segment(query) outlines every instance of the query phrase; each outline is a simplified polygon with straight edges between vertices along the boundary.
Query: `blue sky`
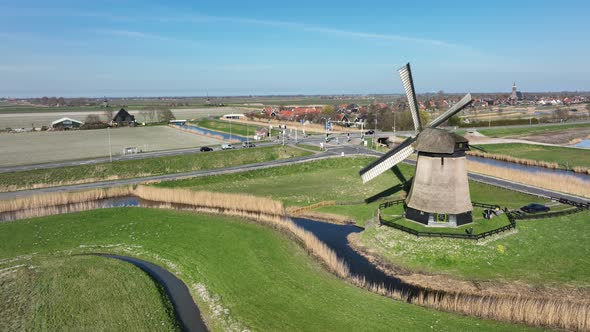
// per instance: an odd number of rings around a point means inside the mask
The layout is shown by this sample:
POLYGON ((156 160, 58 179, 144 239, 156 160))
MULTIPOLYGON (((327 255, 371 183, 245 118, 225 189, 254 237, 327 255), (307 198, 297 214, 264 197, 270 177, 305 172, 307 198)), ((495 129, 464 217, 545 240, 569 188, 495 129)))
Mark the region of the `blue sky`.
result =
POLYGON ((403 91, 395 69, 411 61, 417 92, 480 92, 509 91, 514 80, 522 91, 590 90, 589 1, 483 1, 356 1, 349 4, 343 1, 172 1, 96 0, 8 1, 0 0, 0 96, 98 96, 219 95, 397 93, 403 91))

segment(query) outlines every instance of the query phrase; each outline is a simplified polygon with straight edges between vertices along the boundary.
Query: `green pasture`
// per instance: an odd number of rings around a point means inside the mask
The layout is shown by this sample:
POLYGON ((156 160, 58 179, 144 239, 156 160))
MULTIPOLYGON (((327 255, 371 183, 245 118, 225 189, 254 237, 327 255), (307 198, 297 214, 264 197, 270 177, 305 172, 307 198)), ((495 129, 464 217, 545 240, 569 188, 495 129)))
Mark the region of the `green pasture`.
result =
MULTIPOLYGON (((116 208, 0 223, 0 259, 4 262, 19 256, 8 264, 35 266, 31 283, 41 290, 32 298, 39 303, 57 303, 56 307, 38 305, 20 312, 27 315, 33 312, 38 321, 33 323, 48 330, 148 330, 175 329, 173 323, 166 319, 167 305, 153 309, 159 290, 135 272, 133 267, 99 258, 79 258, 70 255, 87 251, 121 253, 142 258, 173 269, 190 288, 214 331, 226 330, 228 326, 256 331, 336 331, 351 330, 384 331, 434 330, 441 331, 491 331, 524 330, 528 328, 428 309, 383 297, 350 285, 334 276, 288 237, 263 226, 232 218, 144 208, 116 208), (196 284, 202 284, 220 307, 210 308, 196 292, 196 284), (151 316, 165 324, 155 329, 148 326, 151 316), (137 286, 125 291, 119 282, 138 282, 137 286), (132 315, 119 306, 136 308, 132 315), (44 264, 53 264, 57 268, 48 270, 44 264), (95 306, 85 302, 98 298, 95 306), (118 322, 122 315, 129 319, 125 322, 118 322), (34 256, 30 261, 22 255, 30 255, 34 256), (221 314, 214 315, 214 310, 221 310, 221 314), (126 296, 132 291, 137 297, 126 296)), ((11 290, 12 296, 30 297, 27 286, 11 290)))

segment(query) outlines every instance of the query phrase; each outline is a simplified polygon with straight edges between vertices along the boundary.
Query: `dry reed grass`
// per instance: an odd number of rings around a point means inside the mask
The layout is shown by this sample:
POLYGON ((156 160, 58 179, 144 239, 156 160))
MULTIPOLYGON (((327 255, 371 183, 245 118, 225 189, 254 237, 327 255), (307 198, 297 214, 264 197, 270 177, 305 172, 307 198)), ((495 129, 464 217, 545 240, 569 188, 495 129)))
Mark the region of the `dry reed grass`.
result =
POLYGON ((555 174, 545 174, 539 175, 528 172, 489 165, 473 161, 467 161, 468 170, 471 172, 479 173, 513 181, 524 184, 576 195, 586 197, 590 197, 590 187, 587 181, 563 175, 555 174))
POLYGON ((29 209, 36 209, 61 205, 81 203, 116 197, 127 196, 132 194, 132 188, 127 186, 123 187, 117 187, 97 189, 75 192, 62 192, 42 194, 15 198, 13 199, 0 201, 0 212, 15 211, 29 209))
POLYGON ((219 193, 200 191, 194 191, 187 189, 177 189, 159 188, 140 185, 135 189, 133 193, 140 198, 147 200, 166 203, 181 204, 226 210, 230 211, 234 210, 239 211, 243 211, 273 215, 284 215, 285 210, 282 203, 268 198, 246 195, 219 193))
MULTIPOLYGON (((338 257, 335 252, 313 234, 297 225, 290 219, 284 216, 285 211, 281 203, 267 198, 261 198, 248 195, 211 193, 207 192, 192 192, 188 190, 157 188, 140 186, 134 192, 128 187, 98 190, 80 193, 43 195, 23 201, 0 202, 4 208, 10 209, 29 206, 26 202, 31 202, 38 207, 54 202, 59 204, 77 202, 80 209, 92 208, 91 201, 84 205, 83 198, 90 200, 102 198, 127 195, 131 192, 142 198, 155 202, 152 207, 161 208, 186 210, 227 215, 250 219, 270 226, 283 232, 297 241, 311 254, 316 257, 332 272, 339 277, 357 286, 365 288, 372 292, 395 299, 436 309, 461 313, 491 319, 540 326, 547 326, 579 331, 590 330, 590 303, 580 303, 559 299, 546 299, 515 296, 483 295, 426 290, 418 290, 403 292, 398 289, 391 289, 381 284, 370 283, 363 277, 352 274, 347 264, 338 257)), ((51 212, 51 205, 45 205, 45 212, 51 212)))

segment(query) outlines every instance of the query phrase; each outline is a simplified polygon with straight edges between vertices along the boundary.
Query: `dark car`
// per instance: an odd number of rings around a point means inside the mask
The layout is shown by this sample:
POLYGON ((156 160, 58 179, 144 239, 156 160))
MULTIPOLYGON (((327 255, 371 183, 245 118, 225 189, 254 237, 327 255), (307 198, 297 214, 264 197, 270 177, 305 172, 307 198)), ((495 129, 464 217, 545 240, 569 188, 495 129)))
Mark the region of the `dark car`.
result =
POLYGON ((525 206, 521 207, 521 210, 525 212, 530 213, 546 212, 550 211, 550 208, 545 206, 541 204, 536 203, 532 203, 525 206))
POLYGON ((369 130, 365 132, 365 135, 371 135, 375 133, 374 130, 369 130))
POLYGON ((255 144, 248 142, 243 142, 242 145, 243 148, 250 148, 255 147, 255 144))
POLYGON ((209 147, 205 146, 203 147, 202 148, 201 146, 200 151, 203 152, 213 151, 213 149, 209 147))

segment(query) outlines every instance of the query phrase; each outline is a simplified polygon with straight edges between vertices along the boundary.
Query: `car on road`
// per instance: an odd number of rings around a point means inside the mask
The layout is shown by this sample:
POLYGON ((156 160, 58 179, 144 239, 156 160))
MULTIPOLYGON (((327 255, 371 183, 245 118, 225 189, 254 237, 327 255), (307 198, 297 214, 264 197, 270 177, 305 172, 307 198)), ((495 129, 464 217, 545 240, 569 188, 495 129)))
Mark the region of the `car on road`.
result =
POLYGON ((531 213, 546 212, 550 211, 550 208, 545 206, 541 204, 536 203, 532 203, 525 206, 521 207, 521 210, 527 213, 531 213))
POLYGON ((374 130, 369 130, 365 132, 365 135, 371 135, 375 133, 374 130))
POLYGON ((200 151, 203 152, 213 151, 213 149, 209 147, 205 146, 204 146, 200 148, 200 151))
POLYGON ((221 147, 222 150, 234 149, 234 146, 231 144, 223 144, 221 147))
POLYGON ((242 145, 243 148, 251 148, 255 147, 255 144, 254 144, 250 142, 243 142, 242 145))

